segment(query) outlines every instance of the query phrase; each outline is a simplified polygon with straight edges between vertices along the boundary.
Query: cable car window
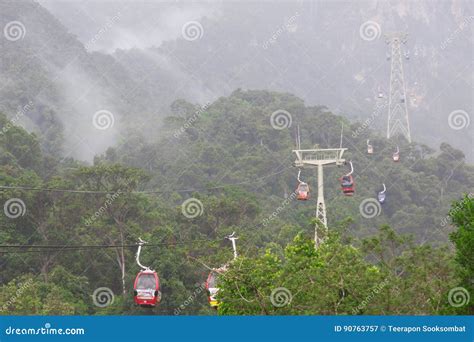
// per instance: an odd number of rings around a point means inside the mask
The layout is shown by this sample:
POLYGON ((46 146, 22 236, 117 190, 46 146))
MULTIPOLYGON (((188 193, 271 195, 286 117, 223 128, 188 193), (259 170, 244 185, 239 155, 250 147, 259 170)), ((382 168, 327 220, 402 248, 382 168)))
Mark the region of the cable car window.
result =
POLYGON ((137 289, 152 289, 156 288, 156 284, 154 275, 152 274, 142 274, 139 278, 137 284, 137 289))
POLYGON ((217 286, 217 277, 215 273, 213 272, 209 275, 208 280, 208 288, 216 288, 217 286))
POLYGON ((301 183, 299 187, 300 192, 301 191, 305 191, 305 192, 309 191, 309 189, 308 184, 304 183, 301 183))

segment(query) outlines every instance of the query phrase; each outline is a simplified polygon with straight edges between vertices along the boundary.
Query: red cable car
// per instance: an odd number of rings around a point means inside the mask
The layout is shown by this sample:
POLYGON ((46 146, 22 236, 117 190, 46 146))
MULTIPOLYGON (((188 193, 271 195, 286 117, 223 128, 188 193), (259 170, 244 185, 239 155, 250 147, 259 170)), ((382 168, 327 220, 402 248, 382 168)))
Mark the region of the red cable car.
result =
POLYGON ((340 178, 342 190, 345 196, 351 196, 353 195, 355 191, 355 187, 354 180, 352 175, 346 175, 341 178, 340 178))
POLYGON ((352 161, 350 161, 351 171, 347 174, 343 176, 338 180, 340 180, 343 193, 347 196, 353 196, 353 195, 355 191, 355 183, 352 174, 354 171, 352 161))
POLYGON ((309 186, 308 184, 304 182, 300 182, 296 190, 297 194, 297 200, 308 200, 309 198, 309 186))
POLYGON ((136 277, 134 284, 134 299, 135 303, 141 306, 152 307, 160 303, 161 299, 160 285, 159 278, 156 272, 149 269, 147 269, 139 272, 136 277))

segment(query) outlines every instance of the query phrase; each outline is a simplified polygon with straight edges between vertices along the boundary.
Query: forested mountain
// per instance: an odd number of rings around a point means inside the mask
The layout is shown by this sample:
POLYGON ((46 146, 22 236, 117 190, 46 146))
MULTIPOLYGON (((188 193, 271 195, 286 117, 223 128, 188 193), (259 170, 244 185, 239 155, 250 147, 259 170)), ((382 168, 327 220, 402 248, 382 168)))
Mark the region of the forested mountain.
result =
MULTIPOLYGON (((431 20, 455 26, 470 14, 464 2, 451 2, 432 9, 427 2, 402 2, 395 12, 374 1, 373 18, 351 14, 351 5, 341 14, 337 3, 318 8, 314 2, 285 3, 275 9, 266 21, 260 20, 269 10, 268 4, 222 5, 211 9, 200 7, 186 13, 187 21, 198 15, 202 37, 191 39, 180 32, 170 38, 163 34, 155 45, 153 33, 132 36, 150 39, 143 46, 117 45, 108 35, 128 40, 121 21, 134 11, 129 2, 119 3, 106 24, 98 16, 93 36, 84 35, 85 21, 75 20, 85 8, 76 8, 74 14, 50 1, 0 1, 0 83, 0 195, 4 210, 0 218, 0 314, 153 314, 162 315, 213 314, 203 284, 211 270, 225 266, 226 272, 219 279, 219 314, 472 314, 473 272, 473 210, 474 168, 466 159, 473 126, 468 124, 461 130, 447 128, 447 115, 453 110, 473 111, 470 99, 472 50, 465 50, 465 29, 457 33, 443 52, 449 55, 449 69, 432 39, 412 46, 412 73, 406 78, 420 86, 409 89, 411 110, 418 107, 420 116, 414 116, 413 143, 399 136, 387 139, 379 129, 384 123, 383 104, 370 119, 385 71, 385 47, 380 37, 377 42, 360 39, 359 25, 370 19, 386 23, 391 31, 401 22, 433 39, 431 20), (294 152, 299 128, 302 148, 344 148, 345 165, 324 167, 325 196, 328 215, 328 232, 314 219, 318 178, 315 169, 302 168, 300 178, 310 185, 310 200, 296 201, 297 174, 294 152), (139 239, 145 240, 140 261, 159 273, 162 302, 154 308, 137 307, 133 302, 134 279, 140 268, 135 259, 139 239), (355 196, 343 196, 339 179, 350 171, 349 162, 354 166, 355 196), (233 262, 232 244, 226 237, 236 232, 238 256, 233 262), (325 242, 316 249, 313 240, 316 225, 325 242), (376 198, 385 183, 387 200, 381 205, 376 198), (393 162, 393 153, 399 149, 400 162, 393 162), (374 147, 374 154, 367 153, 367 140, 374 147), (460 287, 462 306, 457 302, 460 287)), ((174 11, 168 30, 175 30, 180 17, 174 11)), ((139 10, 146 19, 148 6, 139 10)))
MULTIPOLYGON (((395 31, 406 31, 410 35, 405 50, 411 56, 404 63, 411 126, 416 140, 435 147, 445 141, 462 150, 472 162, 473 125, 468 124, 472 110, 472 73, 466 71, 472 66, 472 5, 467 1, 430 1, 401 1, 398 6, 391 6, 389 1, 346 2, 338 3, 305 1, 284 3, 274 6, 270 3, 252 3, 242 6, 237 3, 207 4, 165 4, 151 2, 132 7, 129 2, 92 2, 87 5, 75 2, 5 0, 0 3, 2 28, 13 19, 24 23, 26 35, 19 41, 1 40, 2 60, 0 71, 2 82, 0 106, 10 117, 31 100, 35 107, 18 120, 29 129, 40 130, 47 138, 43 145, 52 150, 62 149, 63 154, 89 160, 119 140, 123 126, 135 123, 147 122, 147 135, 155 134, 171 103, 179 97, 192 102, 205 103, 230 94, 236 89, 267 89, 293 93, 312 105, 324 104, 337 114, 363 121, 372 117, 377 105, 377 94, 382 91, 386 96, 389 90, 390 62, 385 59, 389 50, 383 35, 395 31), (95 112, 105 109, 115 115, 115 126, 98 136, 89 124, 95 112), (180 29, 189 21, 198 21, 197 36, 185 39, 180 29), (456 124, 460 129, 453 129, 448 125, 449 114, 455 111, 465 112, 456 124), (366 41, 361 36, 361 25, 367 22, 376 22, 367 33, 375 35, 366 41), (65 139, 66 146, 57 147, 53 141, 65 139), (46 6, 57 18, 40 5, 46 6), (143 18, 139 23, 133 16, 143 18)), ((385 106, 370 123, 371 127, 384 131, 388 120, 385 106)))
MULTIPOLYGON (((342 236, 342 241, 334 236, 325 248, 341 248, 348 253, 357 253, 361 267, 367 268, 367 278, 360 278, 360 294, 394 273, 400 262, 415 267, 446 267, 423 281, 441 283, 441 287, 425 289, 436 293, 436 308, 429 305, 417 309, 416 313, 440 313, 445 292, 456 283, 453 249, 448 245, 448 235, 453 229, 447 217, 451 201, 462 199, 460 194, 474 187, 473 167, 465 164, 463 154, 446 144, 441 145, 442 153, 434 154, 427 146, 386 140, 369 130, 360 130, 356 138, 351 135, 361 127, 333 114, 323 107, 306 107, 301 99, 289 94, 237 90, 231 96, 202 107, 180 100, 174 103, 161 136, 152 143, 130 130, 128 140, 96 157, 92 167, 70 159, 59 161, 43 157, 36 137, 15 126, 5 130, 1 140, 3 153, 2 184, 35 188, 31 189, 3 189, 1 199, 20 198, 24 204, 24 215, 14 218, 2 216, 2 240, 5 245, 56 246, 113 246, 93 249, 77 247, 12 249, 2 255, 4 296, 8 296, 18 281, 32 281, 31 301, 41 301, 42 305, 22 301, 22 306, 12 306, 12 311, 33 310, 37 313, 129 313, 138 311, 132 307, 130 290, 137 267, 134 261, 135 243, 140 236, 151 244, 144 248, 144 260, 158 271, 162 280, 163 303, 152 312, 157 314, 188 313, 210 313, 205 303, 206 298, 200 284, 206 279, 206 265, 216 268, 232 258, 231 247, 224 237, 235 231, 239 237, 238 248, 243 257, 258 256, 267 249, 277 253, 263 258, 290 257, 281 249, 299 234, 294 248, 307 250, 311 244, 308 238, 314 234, 315 199, 303 203, 292 196, 296 183, 296 170, 293 166, 294 127, 300 125, 303 147, 338 147, 341 123, 346 127, 342 142, 348 149, 345 156, 355 166, 356 196, 343 197, 337 179, 349 171, 347 166, 327 168, 325 174, 326 195, 330 232, 342 236), (103 286, 114 289, 116 303, 98 312, 90 302, 90 291, 103 286), (384 181, 387 187, 387 201, 366 216, 363 201, 374 197, 384 181), (291 126, 277 130, 271 114, 283 108, 291 116, 291 126), (389 244, 392 249, 387 257, 395 258, 377 272, 375 268, 381 257, 378 244, 389 244), (391 158, 397 142, 401 152, 401 161, 395 164, 391 158), (369 137, 375 149, 373 156, 366 153, 366 141, 369 137), (380 238, 370 238, 386 223, 393 228, 383 228, 380 238), (194 297, 192 305, 178 309, 189 296, 194 297), (413 266, 410 258, 421 258, 419 266, 413 266), (194 211, 186 206, 190 199, 194 202, 194 211), (403 251, 408 253, 398 261, 397 255, 403 251), (54 191, 66 188, 77 192, 54 191), (64 304, 56 308, 56 300, 64 304)), ((321 303, 302 312, 331 313, 333 309, 321 303)), ((303 170, 302 177, 315 189, 316 177, 312 170, 303 170)), ((352 267, 353 257, 349 255, 336 271, 345 273, 344 267, 352 267)), ((421 279, 402 278, 392 286, 406 286, 421 279)), ((410 304, 393 310, 383 309, 385 313, 410 312, 410 304)), ((222 313, 253 312, 222 306, 222 313)), ((355 298, 351 303, 339 312, 354 310, 355 298)), ((423 290, 420 296, 431 296, 423 290)), ((4 117, 2 126, 9 124, 4 117)))
MULTIPOLYGON (((473 85, 472 66, 474 41, 472 31, 474 12, 472 2, 465 0, 440 1, 426 0, 419 1, 405 0, 396 2, 376 0, 366 1, 279 1, 277 6, 271 2, 247 1, 244 6, 238 2, 183 3, 167 4, 148 2, 142 6, 127 6, 127 1, 103 4, 99 2, 87 5, 79 3, 66 4, 45 0, 41 2, 94 51, 106 51, 144 82, 144 86, 152 97, 168 104, 179 96, 191 102, 205 103, 223 95, 228 96, 236 89, 266 89, 293 93, 311 105, 325 104, 336 113, 363 121, 371 117, 377 104, 377 93, 388 94, 390 75, 390 46, 385 43, 385 35, 399 31, 408 33, 407 43, 403 45, 406 91, 412 131, 417 141, 437 146, 444 141, 464 151, 472 162, 474 156, 465 143, 473 144, 474 126, 457 122, 465 128, 457 130, 450 128, 448 118, 453 111, 462 110, 468 114, 462 119, 472 121, 473 104, 472 99, 473 85), (193 25, 195 36, 185 37, 181 31, 189 21, 197 21, 199 25, 193 25), (88 43, 102 27, 108 27, 107 32, 93 44, 88 43), (131 21, 132 17, 141 17, 140 22, 131 21), (93 20, 86 16, 84 12, 91 13, 93 20), (77 15, 85 19, 78 22, 77 15), (124 31, 131 33, 127 36, 122 35, 124 31)), ((371 122, 371 127, 386 131, 387 108, 371 122)))

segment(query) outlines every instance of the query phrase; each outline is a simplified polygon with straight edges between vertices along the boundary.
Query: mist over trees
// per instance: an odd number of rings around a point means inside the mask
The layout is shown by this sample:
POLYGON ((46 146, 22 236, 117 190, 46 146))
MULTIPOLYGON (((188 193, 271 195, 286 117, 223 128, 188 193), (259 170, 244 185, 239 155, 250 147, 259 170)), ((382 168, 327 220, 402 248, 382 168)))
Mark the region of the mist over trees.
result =
POLYGON ((397 8, 386 2, 352 4, 317 2, 226 4, 157 4, 153 2, 134 7, 129 2, 95 3, 0 1, 0 81, 0 197, 4 209, 0 219, 0 315, 413 315, 473 314, 474 280, 474 167, 472 163, 472 78, 472 35, 467 34, 470 15, 468 2, 401 2, 397 8), (294 166, 296 133, 299 128, 302 149, 345 147, 344 159, 354 164, 355 196, 343 196, 339 179, 350 171, 348 164, 325 167, 324 178, 328 225, 324 243, 315 249, 314 242, 317 170, 302 168, 300 178, 310 185, 310 200, 296 201, 297 170, 294 166), (410 32, 407 48, 411 57, 404 62, 413 142, 396 135, 387 140, 385 133, 389 68, 383 35, 400 27, 410 32), (133 301, 133 287, 138 268, 135 257, 138 239, 146 241, 140 259, 160 276, 161 303, 153 308, 138 307, 133 301), (219 276, 218 310, 210 308, 205 287, 209 271, 226 266, 219 276), (359 27, 367 21, 381 23, 374 39, 363 39, 359 27), (453 111, 467 120, 454 129, 448 119, 453 111), (236 232, 238 256, 234 261, 231 244, 226 237, 236 232), (386 185, 386 201, 380 205, 376 196, 386 185), (400 162, 393 162, 393 152, 400 150, 400 162), (84 20, 81 11, 95 14, 84 20), (367 154, 368 140, 375 151, 367 154))

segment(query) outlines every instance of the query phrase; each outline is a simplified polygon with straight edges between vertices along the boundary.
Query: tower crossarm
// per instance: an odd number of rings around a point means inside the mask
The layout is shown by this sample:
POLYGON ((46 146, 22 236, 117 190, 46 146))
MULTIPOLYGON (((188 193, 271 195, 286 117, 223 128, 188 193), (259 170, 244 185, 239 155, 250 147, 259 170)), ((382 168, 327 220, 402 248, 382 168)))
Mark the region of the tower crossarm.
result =
POLYGON ((336 148, 334 149, 317 149, 295 150, 292 151, 296 154, 295 166, 299 167, 310 166, 327 165, 331 164, 342 165, 345 161, 342 157, 345 150, 348 150, 345 148, 336 148))

